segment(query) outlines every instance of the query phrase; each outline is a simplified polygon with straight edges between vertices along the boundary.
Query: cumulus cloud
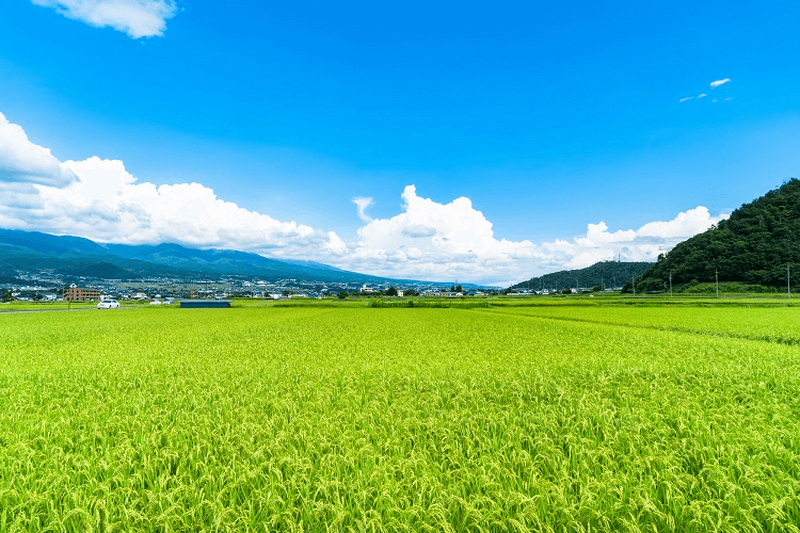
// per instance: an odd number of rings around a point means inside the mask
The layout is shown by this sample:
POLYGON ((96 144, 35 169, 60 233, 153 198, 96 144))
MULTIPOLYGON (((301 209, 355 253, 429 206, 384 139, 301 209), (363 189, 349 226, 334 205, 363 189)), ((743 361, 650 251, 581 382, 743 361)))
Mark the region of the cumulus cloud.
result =
POLYGON ((0 182, 20 182, 56 186, 63 186, 76 179, 75 175, 67 169, 52 155, 50 150, 31 142, 21 127, 8 121, 4 115, 0 112, 0 182))
POLYGON ((198 183, 184 183, 159 185, 140 181, 129 173, 122 162, 94 157, 83 161, 67 161, 62 164, 77 178, 65 186, 32 182, 11 184, 0 187, 4 200, 0 223, 4 227, 83 236, 97 241, 136 244, 174 242, 189 246, 231 248, 287 258, 306 258, 310 252, 334 256, 344 251, 344 243, 333 232, 325 233, 303 224, 279 221, 267 215, 247 210, 217 197, 213 190, 198 183))
POLYGON ((62 232, 68 227, 82 235, 99 240, 129 243, 177 242, 188 246, 234 248, 287 257, 302 257, 309 247, 341 249, 336 239, 309 226, 292 222, 281 222, 267 215, 248 210, 218 198, 212 189, 198 183, 183 183, 158 185, 148 182, 140 182, 126 170, 122 162, 94 157, 84 161, 68 161, 63 164, 80 178, 65 188, 39 187, 44 206, 39 221, 39 226, 49 226, 62 232))
POLYGON ((358 231, 356 242, 345 242, 335 233, 295 222, 284 222, 221 199, 211 189, 199 183, 157 184, 140 180, 128 172, 122 161, 93 157, 86 160, 59 162, 47 149, 30 142, 22 128, 0 118, 0 227, 81 236, 105 243, 150 244, 173 242, 193 247, 238 249, 278 258, 311 259, 349 270, 390 277, 505 285, 548 272, 588 266, 598 261, 616 259, 654 261, 660 253, 727 217, 723 215, 713 216, 702 205, 679 214, 671 220, 651 222, 636 229, 610 230, 603 221, 588 224, 585 234, 569 239, 535 244, 528 240, 514 241, 495 237, 492 222, 464 196, 443 204, 419 195, 414 185, 405 186, 401 212, 389 218, 371 219, 364 211, 373 203, 370 197, 353 198, 364 224, 358 231))
POLYGON ((51 8, 68 18, 80 21, 95 27, 110 27, 116 30, 124 32, 132 38, 136 39, 144 37, 162 36, 166 28, 166 21, 174 17, 178 9, 175 0, 31 0, 36 5, 51 8))
POLYGON ((373 198, 369 197, 353 197, 353 202, 357 207, 357 212, 359 217, 362 221, 369 222, 373 219, 366 214, 366 209, 373 204, 373 198))
POLYGON ((527 240, 513 241, 495 238, 492 224, 481 211, 475 209, 468 198, 462 197, 445 204, 418 195, 415 186, 409 184, 403 192, 403 212, 390 218, 373 220, 358 230, 358 241, 344 254, 333 261, 338 266, 387 276, 437 280, 458 280, 503 285, 556 270, 587 267, 598 261, 621 258, 630 261, 655 261, 658 255, 671 249, 677 243, 707 229, 727 216, 723 215, 714 217, 702 206, 680 213, 673 220, 649 223, 639 228, 610 231, 606 223, 588 224, 586 234, 571 239, 537 244, 527 240))
POLYGON ((703 206, 699 206, 695 208, 678 214, 673 220, 664 222, 651 222, 641 227, 636 233, 638 237, 648 237, 667 240, 683 239, 701 232, 727 218, 727 215, 712 216, 707 208, 703 206))
POLYGON ((491 224, 480 211, 474 209, 470 200, 464 197, 458 198, 445 205, 419 196, 414 185, 408 185, 403 192, 403 212, 391 218, 373 220, 358 230, 358 240, 350 249, 348 254, 338 259, 337 263, 350 268, 369 265, 370 271, 377 274, 409 277, 417 279, 455 279, 483 281, 507 274, 517 260, 529 261, 536 257, 547 259, 539 254, 531 241, 514 242, 495 238, 491 224))
POLYGON ((730 82, 731 80, 727 78, 719 80, 713 81, 709 84, 711 88, 716 88, 730 82))

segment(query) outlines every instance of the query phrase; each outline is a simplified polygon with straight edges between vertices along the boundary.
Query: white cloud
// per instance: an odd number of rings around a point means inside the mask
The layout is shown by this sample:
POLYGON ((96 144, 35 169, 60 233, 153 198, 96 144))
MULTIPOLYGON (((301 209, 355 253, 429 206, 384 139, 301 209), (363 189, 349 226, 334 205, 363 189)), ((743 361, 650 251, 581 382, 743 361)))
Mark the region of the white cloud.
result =
POLYGON ((652 260, 678 243, 727 217, 713 216, 702 206, 680 213, 670 221, 648 223, 639 228, 610 231, 606 223, 588 224, 586 233, 572 239, 540 243, 495 238, 492 222, 464 196, 443 204, 418 195, 415 185, 406 186, 402 194, 404 204, 400 213, 390 218, 370 219, 364 211, 373 203, 370 197, 353 198, 364 224, 358 231, 356 242, 346 243, 335 232, 325 232, 297 222, 283 222, 218 198, 213 190, 199 183, 156 184, 139 180, 125 169, 124 162, 93 157, 87 160, 59 162, 48 150, 29 141, 23 129, 2 119, 0 123, 0 169, 5 171, 0 182, 0 227, 80 236, 103 242, 146 244, 173 242, 201 248, 215 247, 248 251, 279 258, 310 259, 355 271, 392 277, 505 285, 552 271, 585 267, 603 259, 652 260))
POLYGON ((145 37, 162 36, 166 28, 166 21, 174 17, 178 9, 175 0, 30 0, 37 5, 54 9, 59 13, 70 19, 78 20, 95 27, 110 27, 116 30, 125 32, 134 39, 145 37))
POLYGON ((717 80, 710 83, 710 88, 715 88, 730 82, 731 80, 727 78, 719 80, 717 80))
POLYGON ((682 98, 678 101, 681 103, 694 99, 694 96, 689 97, 682 98))
POLYGON ((704 93, 702 93, 697 96, 697 99, 701 99, 706 97, 708 95, 704 93))
POLYGON ((636 230, 631 229, 609 232, 607 225, 603 222, 596 224, 588 224, 586 234, 570 241, 558 240, 552 243, 545 243, 541 246, 555 258, 559 258, 562 264, 562 269, 575 269, 587 267, 599 261, 621 258, 626 261, 655 261, 659 254, 669 251, 678 243, 706 230, 720 221, 726 219, 728 215, 711 216, 707 208, 698 205, 698 207, 678 214, 675 218, 669 221, 648 223, 636 230))
POLYGON ((655 261, 658 255, 669 250, 677 243, 707 229, 727 216, 712 217, 704 206, 678 214, 672 221, 647 223, 637 230, 630 229, 611 232, 605 223, 588 224, 586 234, 572 239, 536 244, 528 240, 512 241, 495 238, 492 223, 464 197, 442 204, 418 195, 415 186, 406 186, 402 196, 404 201, 403 212, 390 218, 373 220, 358 230, 358 242, 332 261, 336 266, 388 276, 437 280, 457 280, 503 285, 555 270, 587 267, 598 261, 621 258, 631 261, 655 261))
POLYGON ((699 206, 695 208, 678 214, 673 220, 664 222, 653 222, 643 225, 636 233, 637 237, 644 238, 656 238, 668 241, 682 240, 699 233, 727 218, 727 215, 712 216, 706 207, 699 206))
POLYGON ((353 202, 357 207, 357 212, 359 217, 362 221, 369 222, 373 219, 366 214, 366 209, 373 204, 373 198, 369 197, 353 197, 353 202))
POLYGON ((470 200, 464 197, 458 198, 446 205, 418 196, 414 185, 408 185, 403 192, 403 212, 391 218, 373 220, 358 230, 358 240, 348 253, 334 261, 337 266, 362 270, 368 267, 371 273, 419 279, 493 281, 503 276, 512 276, 523 263, 529 263, 535 258, 547 260, 530 241, 516 242, 494 239, 492 225, 481 212, 474 209, 470 200))
POLYGON ((341 240, 333 233, 326 234, 311 227, 293 222, 281 222, 269 216, 248 210, 218 198, 212 190, 198 183, 183 183, 159 186, 148 182, 140 182, 126 170, 122 162, 94 157, 84 161, 67 161, 62 165, 78 176, 75 181, 61 187, 41 184, 28 185, 28 189, 18 188, 14 197, 4 201, 5 212, 0 222, 4 227, 82 236, 102 242, 116 242, 132 244, 175 242, 189 246, 231 248, 282 257, 305 258, 312 249, 315 255, 325 252, 342 253, 341 240))
POLYGON ((21 182, 57 186, 63 186, 76 179, 75 175, 67 169, 52 155, 50 150, 35 144, 30 141, 21 127, 8 121, 4 115, 0 112, 0 182, 21 182))

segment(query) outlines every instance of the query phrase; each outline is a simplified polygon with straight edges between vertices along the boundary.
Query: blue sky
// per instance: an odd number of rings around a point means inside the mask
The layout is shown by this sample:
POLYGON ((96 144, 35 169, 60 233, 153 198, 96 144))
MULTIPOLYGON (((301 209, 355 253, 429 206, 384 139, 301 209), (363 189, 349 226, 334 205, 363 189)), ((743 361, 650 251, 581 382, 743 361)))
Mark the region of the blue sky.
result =
POLYGON ((795 2, 498 2, 405 2, 401 4, 175 0, 8 0, 0 10, 0 160, 0 226, 80 235, 102 241, 162 242, 243 249, 275 257, 308 258, 359 271, 384 275, 503 284, 558 269, 580 267, 611 257, 650 259, 790 178, 800 176, 800 110, 797 103, 800 5, 795 2))

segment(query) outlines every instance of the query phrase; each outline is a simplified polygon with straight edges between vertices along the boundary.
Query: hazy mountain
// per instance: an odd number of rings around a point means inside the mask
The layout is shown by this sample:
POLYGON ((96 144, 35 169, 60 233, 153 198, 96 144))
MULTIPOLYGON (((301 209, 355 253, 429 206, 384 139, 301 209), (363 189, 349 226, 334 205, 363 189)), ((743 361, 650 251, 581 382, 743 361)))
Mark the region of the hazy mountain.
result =
POLYGON ((214 275, 252 276, 268 281, 291 279, 311 281, 350 283, 378 283, 409 280, 394 280, 346 271, 312 261, 286 261, 267 258, 256 254, 229 250, 188 248, 177 244, 141 245, 101 244, 79 237, 49 235, 44 233, 0 229, 0 279, 16 278, 18 271, 33 274, 44 271, 67 276, 112 279, 135 279, 149 277, 175 277, 192 278, 214 275))
POLYGON ((12 245, 29 249, 34 252, 48 254, 60 254, 71 251, 86 253, 104 254, 109 253, 103 246, 95 242, 81 237, 65 236, 56 236, 44 233, 15 230, 0 229, 0 244, 12 245))

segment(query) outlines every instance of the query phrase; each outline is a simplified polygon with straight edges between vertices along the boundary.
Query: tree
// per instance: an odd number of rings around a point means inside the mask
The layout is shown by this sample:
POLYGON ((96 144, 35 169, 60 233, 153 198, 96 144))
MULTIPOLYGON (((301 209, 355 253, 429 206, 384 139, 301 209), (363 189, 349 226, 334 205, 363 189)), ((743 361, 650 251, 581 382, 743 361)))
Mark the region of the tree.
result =
POLYGON ((5 302, 9 302, 13 300, 13 296, 12 295, 8 290, 4 290, 0 295, 0 301, 5 302))
POLYGON ((398 291, 395 287, 391 286, 385 291, 385 295, 388 296, 396 296, 398 295, 398 291))
POLYGON ((347 298, 348 296, 348 292, 344 291, 342 291, 338 293, 338 298, 343 299, 347 298))

